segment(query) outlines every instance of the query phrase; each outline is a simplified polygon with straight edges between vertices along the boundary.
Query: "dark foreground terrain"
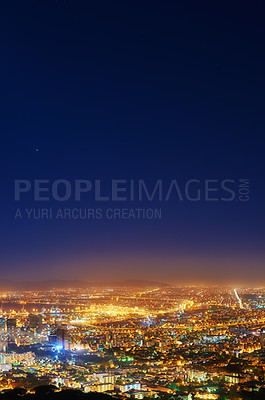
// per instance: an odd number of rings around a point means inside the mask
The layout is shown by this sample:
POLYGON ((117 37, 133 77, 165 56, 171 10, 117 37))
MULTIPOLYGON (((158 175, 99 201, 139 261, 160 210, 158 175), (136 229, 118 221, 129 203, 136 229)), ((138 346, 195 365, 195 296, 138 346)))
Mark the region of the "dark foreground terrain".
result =
MULTIPOLYGON (((59 389, 52 385, 42 385, 44 386, 39 386, 29 392, 23 388, 18 388, 0 391, 0 400, 8 399, 33 400, 104 400, 124 399, 124 396, 117 395, 117 397, 113 397, 109 395, 95 392, 85 393, 80 390, 72 389, 59 389)), ((265 400, 265 389, 261 389, 259 392, 251 391, 247 391, 224 393, 219 393, 218 400, 265 400)), ((192 399, 196 400, 198 398, 193 394, 188 395, 188 393, 177 392, 174 394, 168 394, 164 393, 157 397, 157 400, 183 400, 192 399)), ((146 400, 154 399, 154 397, 143 398, 146 400)), ((131 399, 135 397, 127 397, 131 399)))
POLYGON ((80 390, 71 389, 67 389, 59 390, 55 387, 51 385, 41 386, 37 387, 29 393, 27 393, 26 389, 22 388, 16 388, 12 390, 5 390, 0 393, 0 399, 19 399, 28 400, 26 399, 32 400, 39 399, 54 400, 58 399, 59 400, 67 399, 76 400, 109 400, 112 398, 108 395, 94 392, 92 393, 85 393, 80 390))

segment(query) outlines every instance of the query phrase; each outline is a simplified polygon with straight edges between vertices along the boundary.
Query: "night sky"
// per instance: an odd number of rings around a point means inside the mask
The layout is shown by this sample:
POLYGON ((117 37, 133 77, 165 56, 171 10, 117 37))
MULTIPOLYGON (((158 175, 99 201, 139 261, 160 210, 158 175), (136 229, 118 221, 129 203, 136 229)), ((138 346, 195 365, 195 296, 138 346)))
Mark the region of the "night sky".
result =
POLYGON ((264 209, 265 204, 264 159, 264 84, 265 58, 264 5, 260 2, 136 1, 80 1, 76 0, 38 1, 11 1, 1 3, 1 209, 1 248, 0 277, 11 279, 64 279, 111 280, 133 278, 192 283, 217 282, 265 284, 265 244, 264 209), (59 204, 55 200, 40 204, 27 195, 18 205, 14 198, 14 180, 55 179, 74 179, 102 180, 107 186, 112 179, 143 180, 152 186, 159 178, 167 184, 175 178, 181 185, 190 179, 234 179, 249 178, 250 201, 246 202, 194 202, 171 199, 167 202, 99 204, 89 196, 77 205, 73 200, 59 204), (164 213, 161 220, 43 220, 14 220, 16 208, 65 207, 160 207, 164 213))

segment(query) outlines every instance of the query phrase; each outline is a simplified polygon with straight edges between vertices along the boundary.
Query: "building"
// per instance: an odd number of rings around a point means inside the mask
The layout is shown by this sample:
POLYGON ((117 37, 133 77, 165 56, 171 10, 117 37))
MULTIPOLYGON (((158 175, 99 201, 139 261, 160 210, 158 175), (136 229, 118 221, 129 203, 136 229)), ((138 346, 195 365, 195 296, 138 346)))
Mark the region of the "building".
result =
POLYGON ((3 372, 7 372, 12 370, 12 364, 0 364, 0 371, 3 372))
POLYGON ((22 354, 16 353, 0 353, 0 365, 13 364, 15 364, 22 363, 27 365, 32 363, 34 360, 35 355, 31 352, 28 352, 24 353, 20 353, 22 354))
POLYGON ((54 333, 49 336, 49 341, 53 344, 58 347, 58 350, 69 350, 70 346, 69 341, 69 336, 67 330, 63 328, 58 328, 54 333))
POLYGON ((4 331, 6 326, 6 319, 2 317, 0 319, 0 331, 4 331))
POLYGON ((31 314, 29 316, 29 328, 35 330, 36 330, 37 333, 41 333, 41 332, 43 328, 42 320, 42 316, 41 315, 31 314))
POLYGON ((100 383, 98 384, 93 386, 93 391, 95 391, 101 393, 108 391, 113 391, 114 389, 114 385, 110 383, 100 383))
POLYGON ((98 380, 98 383, 103 384, 114 384, 115 382, 115 376, 110 374, 102 373, 95 373, 94 372, 93 377, 98 380))
POLYGON ((6 320, 6 329, 7 333, 11 333, 15 331, 17 324, 17 322, 15 318, 10 318, 6 320))
POLYGON ((260 333, 261 349, 264 350, 265 350, 265 328, 262 328, 260 333))
POLYGON ((141 386, 140 382, 136 382, 132 383, 128 383, 122 384, 118 386, 121 392, 125 392, 133 390, 137 390, 139 391, 141 390, 141 386))

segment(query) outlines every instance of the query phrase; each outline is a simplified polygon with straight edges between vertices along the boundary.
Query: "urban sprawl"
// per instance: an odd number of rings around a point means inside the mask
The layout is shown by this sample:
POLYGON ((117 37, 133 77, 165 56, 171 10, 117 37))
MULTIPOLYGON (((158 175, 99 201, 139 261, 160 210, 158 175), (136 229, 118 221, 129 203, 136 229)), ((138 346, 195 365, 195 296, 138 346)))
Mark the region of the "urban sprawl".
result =
POLYGON ((265 392, 265 289, 242 289, 211 287, 140 287, 125 286, 111 288, 101 287, 37 290, 2 291, 0 295, 0 391, 23 387, 29 392, 39 385, 54 385, 58 388, 73 388, 88 392, 103 392, 119 399, 142 399, 146 398, 171 399, 242 399, 247 394, 265 392))

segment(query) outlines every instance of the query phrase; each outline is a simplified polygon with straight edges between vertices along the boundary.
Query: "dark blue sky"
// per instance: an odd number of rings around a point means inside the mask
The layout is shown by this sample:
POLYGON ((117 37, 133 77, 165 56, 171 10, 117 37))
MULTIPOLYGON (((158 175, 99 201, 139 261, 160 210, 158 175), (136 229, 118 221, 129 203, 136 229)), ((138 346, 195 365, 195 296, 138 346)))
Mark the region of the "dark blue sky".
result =
MULTIPOLYGON (((264 52, 264 6, 261 1, 254 4, 204 2, 146 1, 57 1, 12 1, 1 4, 1 162, 2 179, 1 202, 1 276, 17 278, 75 276, 94 279, 138 276, 169 280, 225 279, 232 270, 246 281, 253 278, 264 279, 264 199, 264 88, 265 57, 264 52), (14 215, 17 205, 14 200, 14 179, 48 179, 52 181, 58 178, 100 180, 107 182, 113 179, 143 179, 151 185, 159 178, 166 182, 176 178, 182 185, 189 179, 229 179, 250 178, 250 200, 246 202, 184 202, 152 203, 163 208, 162 221, 108 221, 104 218, 99 221, 16 221, 14 215)), ((67 204, 40 204, 26 199, 19 207, 75 207, 74 201, 67 204)), ((83 201, 78 207, 98 207, 95 201, 83 201)), ((137 207, 141 205, 125 203, 118 207, 137 207)))

